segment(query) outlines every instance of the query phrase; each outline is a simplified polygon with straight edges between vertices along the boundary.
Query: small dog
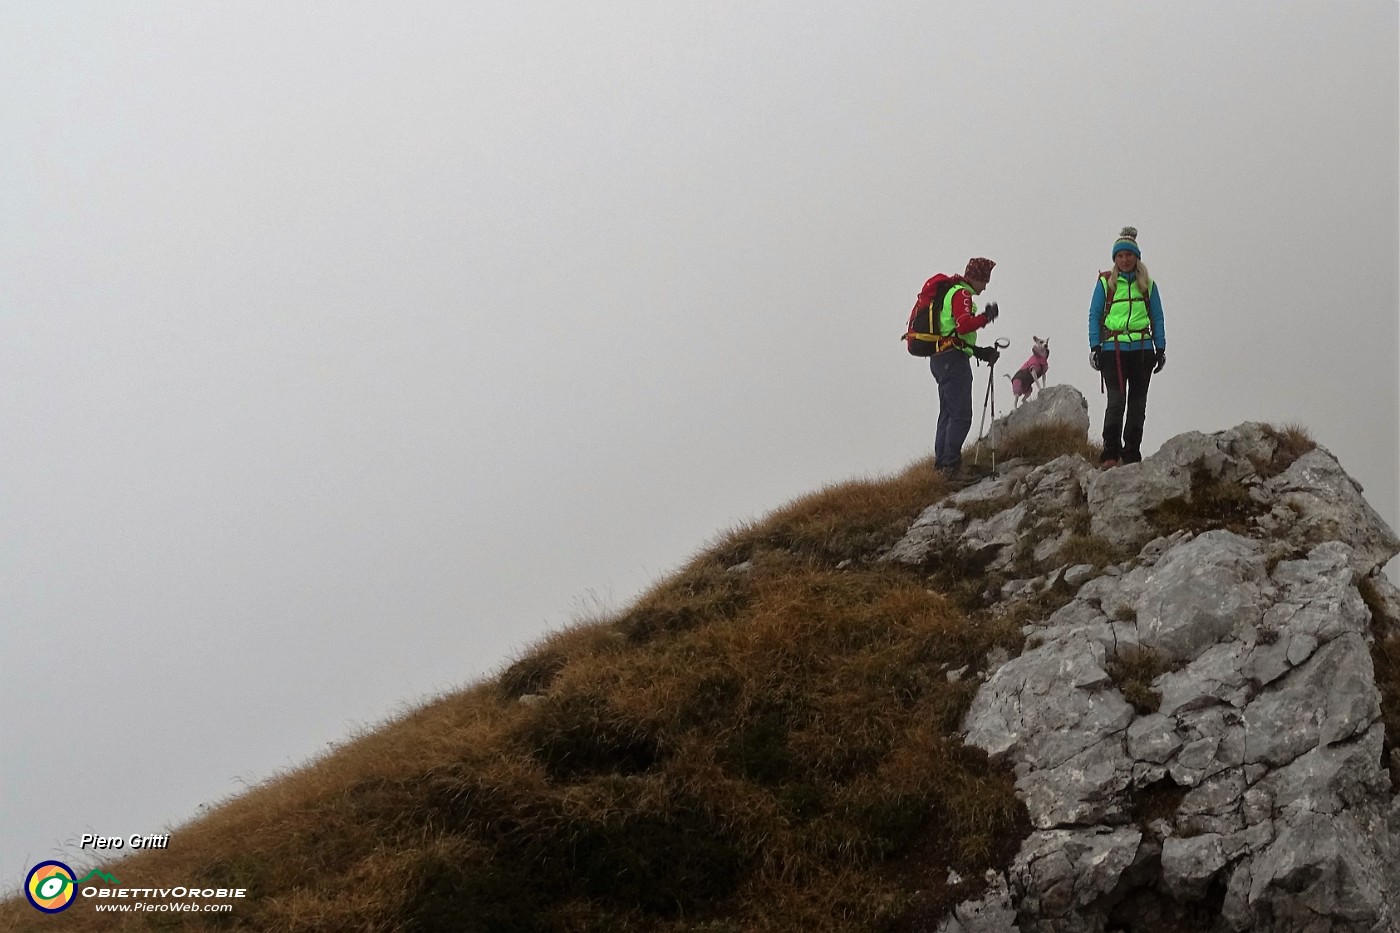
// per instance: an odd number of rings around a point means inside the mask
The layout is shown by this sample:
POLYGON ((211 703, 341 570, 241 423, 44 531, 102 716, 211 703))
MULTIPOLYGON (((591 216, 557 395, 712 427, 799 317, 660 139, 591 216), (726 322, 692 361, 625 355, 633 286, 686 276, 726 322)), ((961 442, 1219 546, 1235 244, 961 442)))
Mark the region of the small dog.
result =
POLYGON ((1029 400, 1034 387, 1044 388, 1048 366, 1049 346, 1048 341, 1033 335, 1032 354, 1019 370, 1010 377, 1014 399, 1013 408, 1029 400))

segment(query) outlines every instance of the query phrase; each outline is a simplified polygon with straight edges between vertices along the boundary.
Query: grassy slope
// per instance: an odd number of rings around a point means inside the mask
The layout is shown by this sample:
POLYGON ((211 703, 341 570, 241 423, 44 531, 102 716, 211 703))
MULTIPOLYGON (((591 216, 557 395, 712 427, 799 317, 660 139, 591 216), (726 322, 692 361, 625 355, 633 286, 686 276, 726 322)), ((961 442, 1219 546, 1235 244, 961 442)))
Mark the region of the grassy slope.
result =
MULTIPOLYGON (((844 483, 794 502, 756 525, 732 531, 619 616, 577 626, 547 639, 493 680, 437 700, 289 775, 253 789, 174 833, 167 850, 141 853, 106 867, 129 886, 207 885, 250 889, 232 915, 98 916, 84 903, 57 917, 42 917, 21 901, 0 906, 0 927, 22 929, 481 930, 829 931, 918 929, 976 889, 985 868, 1006 866, 1028 828, 1009 773, 962 744, 956 730, 976 688, 975 673, 991 648, 1019 651, 1021 622, 1069 598, 1062 591, 992 613, 976 561, 947 559, 937 567, 888 568, 870 560, 948 488, 926 462, 891 479, 844 483), (949 886, 950 868, 966 880, 949 886)), ((1020 439, 1015 453, 1043 461, 1066 450, 1092 456, 1083 439, 1051 432, 1020 439)))

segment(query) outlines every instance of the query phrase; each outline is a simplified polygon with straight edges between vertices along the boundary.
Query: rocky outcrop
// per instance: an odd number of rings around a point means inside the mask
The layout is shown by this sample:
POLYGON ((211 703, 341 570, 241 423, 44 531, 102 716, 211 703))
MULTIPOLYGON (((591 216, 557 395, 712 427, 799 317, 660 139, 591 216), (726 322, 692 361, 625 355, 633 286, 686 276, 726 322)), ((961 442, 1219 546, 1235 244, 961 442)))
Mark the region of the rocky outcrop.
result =
POLYGON ((1278 476, 1263 476, 1259 465, 1273 461, 1278 444, 1262 424, 1248 423, 1211 436, 1192 431, 1169 440, 1153 457, 1102 474, 1087 491, 1093 532, 1120 546, 1138 546, 1155 536, 1149 513, 1173 498, 1189 497, 1201 477, 1218 484, 1236 484, 1257 508, 1256 531, 1261 537, 1281 540, 1298 549, 1331 540, 1346 540, 1353 548, 1355 569, 1363 576, 1387 562, 1400 548, 1395 532, 1384 523, 1362 496, 1362 487, 1349 477, 1328 451, 1320 447, 1304 454, 1278 476))
POLYGON ((1262 425, 1245 424, 1215 435, 1182 434, 1141 463, 1101 472, 1074 456, 1037 467, 1008 462, 999 474, 931 506, 882 559, 917 565, 957 547, 985 555, 989 571, 1001 571, 1003 599, 1067 589, 1060 608, 1028 625, 1025 652, 988 671, 964 723, 967 742, 1011 765, 1034 828, 1005 876, 996 877, 983 898, 959 906, 939 927, 947 933, 1090 933, 1138 929, 1238 931, 1400 931, 1400 802, 1383 760, 1384 727, 1370 650, 1379 623, 1360 591, 1363 582, 1389 615, 1400 599, 1379 568, 1400 550, 1400 543, 1331 455, 1320 446, 1282 467, 1274 434, 1262 425), (1190 517, 1207 501, 1216 511, 1198 527, 1166 533, 1161 512, 1190 517), (1088 541, 1111 562, 1075 563, 1088 541))
POLYGON ((1079 391, 1071 386, 1056 384, 1036 393, 1027 401, 1002 417, 995 419, 988 432, 988 442, 993 445, 1027 427, 1038 424, 1061 423, 1085 432, 1090 428, 1087 402, 1079 391))
POLYGON ((1075 600, 1035 627, 1033 647, 995 672, 981 689, 965 722, 968 742, 1012 763, 1036 832, 1023 848, 1009 880, 1020 897, 1021 930, 1097 931, 1138 894, 1185 904, 1213 895, 1220 930, 1400 929, 1399 798, 1394 798, 1382 759, 1380 708, 1367 639, 1371 615, 1356 589, 1352 548, 1338 541, 1320 545, 1302 559, 1281 561, 1270 573, 1261 544, 1228 531, 1209 531, 1168 549, 1154 562, 1085 583, 1075 600), (1114 661, 1146 652, 1170 667, 1151 681, 1161 706, 1150 712, 1133 709, 1109 672, 1114 661), (1181 793, 1175 807, 1139 829, 1146 797, 1169 798, 1181 793), (1074 899, 1047 902, 1043 890, 1078 887, 1074 899), (1147 865, 1148 885, 1124 872, 1147 865), (1090 866, 1099 871, 1091 891, 1083 888, 1090 866))

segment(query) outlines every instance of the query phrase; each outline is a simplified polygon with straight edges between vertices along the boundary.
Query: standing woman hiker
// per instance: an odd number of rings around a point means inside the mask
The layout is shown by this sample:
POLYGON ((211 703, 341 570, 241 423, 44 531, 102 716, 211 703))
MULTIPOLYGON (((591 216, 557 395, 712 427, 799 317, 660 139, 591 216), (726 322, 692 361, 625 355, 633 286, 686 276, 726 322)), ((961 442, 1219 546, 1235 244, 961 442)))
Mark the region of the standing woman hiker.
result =
POLYGON ((1108 397, 1103 429, 1103 449, 1100 459, 1103 468, 1142 461, 1141 447, 1150 377, 1164 368, 1166 343, 1160 291, 1141 261, 1136 227, 1124 227, 1112 250, 1113 268, 1099 276, 1089 313, 1088 330, 1091 366, 1099 372, 1108 397))
POLYGON ((992 364, 998 359, 999 352, 994 346, 978 347, 976 331, 997 319, 999 312, 996 302, 990 303, 984 314, 978 314, 973 297, 982 293, 988 286, 994 262, 988 258, 969 259, 963 276, 949 278, 938 276, 929 280, 921 297, 937 290, 943 293, 930 310, 938 322, 936 351, 930 358, 930 369, 938 385, 939 407, 935 438, 935 467, 946 476, 955 475, 961 464, 961 451, 972 425, 973 379, 970 361, 972 357, 992 364), (945 291, 935 286, 938 280, 950 282, 945 291))

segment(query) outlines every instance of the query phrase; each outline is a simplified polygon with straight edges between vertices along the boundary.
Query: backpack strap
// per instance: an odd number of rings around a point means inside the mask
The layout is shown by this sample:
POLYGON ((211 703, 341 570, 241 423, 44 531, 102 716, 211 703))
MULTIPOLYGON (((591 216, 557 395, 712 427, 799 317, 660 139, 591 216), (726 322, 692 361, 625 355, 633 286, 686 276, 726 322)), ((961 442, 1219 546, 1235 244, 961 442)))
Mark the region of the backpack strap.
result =
MULTIPOLYGON (((1100 280, 1103 286, 1105 296, 1104 307, 1100 322, 1100 343, 1105 344, 1111 339, 1118 345, 1118 337, 1139 334, 1145 335, 1141 338, 1151 342, 1154 338, 1151 325, 1150 312, 1146 331, 1134 331, 1126 330, 1116 331, 1108 328, 1106 322, 1116 297, 1110 292, 1109 287, 1110 272, 1100 273, 1100 280)), ((1144 305, 1150 308, 1150 294, 1143 299, 1144 305)), ((1127 321, 1131 322, 1131 305, 1133 298, 1128 299, 1130 308, 1127 321)))

